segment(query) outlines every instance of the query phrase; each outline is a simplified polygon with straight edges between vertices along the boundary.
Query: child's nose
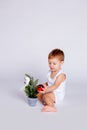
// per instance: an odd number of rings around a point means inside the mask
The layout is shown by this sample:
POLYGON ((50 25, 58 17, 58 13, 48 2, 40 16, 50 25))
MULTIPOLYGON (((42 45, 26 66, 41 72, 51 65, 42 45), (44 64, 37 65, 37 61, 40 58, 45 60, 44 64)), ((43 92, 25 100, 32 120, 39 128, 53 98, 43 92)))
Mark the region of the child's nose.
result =
POLYGON ((51 64, 51 67, 53 67, 53 64, 51 64))

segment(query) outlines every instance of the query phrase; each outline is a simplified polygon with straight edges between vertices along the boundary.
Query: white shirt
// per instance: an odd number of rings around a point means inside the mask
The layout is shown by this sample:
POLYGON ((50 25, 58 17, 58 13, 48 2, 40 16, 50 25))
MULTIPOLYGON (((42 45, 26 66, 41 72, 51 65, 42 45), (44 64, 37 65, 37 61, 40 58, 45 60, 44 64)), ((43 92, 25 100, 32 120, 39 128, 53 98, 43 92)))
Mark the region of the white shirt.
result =
MULTIPOLYGON (((58 100, 62 100, 64 98, 65 92, 65 86, 66 80, 64 80, 60 85, 59 87, 58 85, 58 88, 54 90, 54 95, 55 93, 56 102, 58 100)), ((54 76, 56 77, 52 78, 50 77, 51 73, 51 71, 49 71, 47 75, 47 79, 48 85, 49 87, 53 85, 58 75, 62 74, 63 72, 64 74, 63 70, 61 70, 54 76)))

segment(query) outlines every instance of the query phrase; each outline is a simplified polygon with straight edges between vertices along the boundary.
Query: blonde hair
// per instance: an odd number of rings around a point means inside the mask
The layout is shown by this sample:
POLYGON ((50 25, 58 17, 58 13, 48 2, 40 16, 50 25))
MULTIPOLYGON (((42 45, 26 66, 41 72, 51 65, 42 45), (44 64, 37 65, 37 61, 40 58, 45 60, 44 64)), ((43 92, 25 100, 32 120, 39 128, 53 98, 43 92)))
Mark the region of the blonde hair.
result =
POLYGON ((57 49, 54 49, 49 53, 48 58, 49 59, 56 57, 59 57, 57 58, 61 61, 64 61, 65 55, 64 57, 64 53, 61 49, 55 48, 57 49))

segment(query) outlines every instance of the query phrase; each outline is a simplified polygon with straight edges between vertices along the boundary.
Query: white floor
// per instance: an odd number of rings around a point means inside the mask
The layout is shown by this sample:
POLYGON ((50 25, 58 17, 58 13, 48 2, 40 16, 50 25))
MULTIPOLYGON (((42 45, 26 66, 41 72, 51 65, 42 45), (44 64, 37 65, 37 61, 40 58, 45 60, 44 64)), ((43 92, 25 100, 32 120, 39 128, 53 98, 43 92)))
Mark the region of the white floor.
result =
POLYGON ((23 85, 23 82, 19 81, 20 82, 13 83, 16 81, 1 81, 0 86, 0 130, 41 130, 82 130, 87 130, 87 88, 87 84, 79 83, 80 84, 76 83, 72 84, 73 83, 68 83, 67 86, 65 99, 63 103, 64 104, 59 105, 58 108, 58 112, 56 113, 52 113, 46 112, 48 113, 42 113, 41 110, 41 105, 37 103, 37 106, 35 107, 30 107, 27 102, 27 98, 26 97, 20 89, 23 85))

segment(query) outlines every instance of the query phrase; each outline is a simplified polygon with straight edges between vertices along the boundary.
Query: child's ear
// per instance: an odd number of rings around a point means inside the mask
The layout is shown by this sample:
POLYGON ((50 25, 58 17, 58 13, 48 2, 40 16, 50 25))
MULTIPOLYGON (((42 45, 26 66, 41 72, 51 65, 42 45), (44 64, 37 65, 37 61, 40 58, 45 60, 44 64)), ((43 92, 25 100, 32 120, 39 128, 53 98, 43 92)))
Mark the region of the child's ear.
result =
POLYGON ((61 66, 64 62, 65 61, 61 61, 61 66))

